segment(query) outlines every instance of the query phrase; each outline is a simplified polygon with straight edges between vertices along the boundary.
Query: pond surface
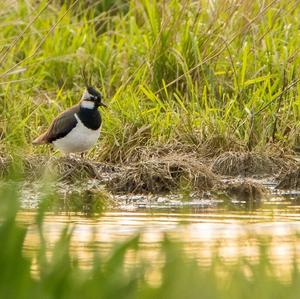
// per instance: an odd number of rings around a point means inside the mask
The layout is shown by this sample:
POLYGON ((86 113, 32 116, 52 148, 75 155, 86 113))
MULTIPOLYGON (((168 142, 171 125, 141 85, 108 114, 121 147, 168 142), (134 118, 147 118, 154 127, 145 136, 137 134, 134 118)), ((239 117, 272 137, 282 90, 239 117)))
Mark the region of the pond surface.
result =
MULTIPOLYGON (((121 204, 105 212, 100 216, 91 217, 73 212, 47 213, 45 220, 44 227, 49 249, 53 245, 66 225, 71 225, 74 230, 71 245, 71 250, 78 258, 81 264, 86 267, 90 266, 93 253, 96 251, 105 256, 115 243, 126 240, 136 234, 141 233, 141 249, 138 256, 134 255, 128 257, 128 264, 142 260, 149 261, 153 264, 161 264, 159 245, 166 233, 171 239, 183 242, 184 249, 190 257, 195 257, 202 265, 209 265, 212 257, 216 252, 216 245, 218 245, 218 253, 226 262, 231 263, 241 256, 255 262, 259 255, 259 244, 268 238, 270 246, 268 252, 274 265, 278 265, 278 274, 282 275, 290 270, 295 257, 300 263, 300 239, 297 235, 300 231, 300 194, 292 191, 284 193, 279 192, 264 200, 255 208, 250 208, 246 203, 235 201, 223 201, 219 199, 195 198, 191 201, 182 201, 175 197, 161 197, 156 199, 145 197, 118 198, 121 204), (89 244, 93 239, 93 247, 89 244)), ((38 234, 35 226, 31 223, 25 242, 25 254, 34 254, 38 244, 38 234)), ((20 222, 33 223, 35 212, 29 209, 25 209, 19 214, 20 222)))

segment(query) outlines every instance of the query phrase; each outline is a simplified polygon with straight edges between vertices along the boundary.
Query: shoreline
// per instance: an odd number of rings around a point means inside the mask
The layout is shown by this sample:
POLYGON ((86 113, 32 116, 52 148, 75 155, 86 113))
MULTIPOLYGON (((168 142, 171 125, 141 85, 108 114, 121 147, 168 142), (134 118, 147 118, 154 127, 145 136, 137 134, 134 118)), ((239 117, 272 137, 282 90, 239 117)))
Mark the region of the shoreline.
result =
MULTIPOLYGON (((213 158, 201 158, 193 152, 187 154, 172 152, 173 153, 160 154, 133 163, 113 164, 84 159, 36 155, 25 157, 18 167, 14 166, 11 158, 0 158, 0 174, 3 179, 9 178, 10 169, 14 169, 17 179, 34 183, 41 181, 58 182, 71 188, 77 184, 93 180, 93 187, 104 187, 106 194, 119 195, 137 194, 152 195, 165 195, 177 193, 202 195, 206 193, 220 193, 240 201, 253 202, 258 202, 270 192, 264 185, 265 180, 274 182, 275 189, 284 190, 291 189, 300 191, 300 163, 297 156, 284 155, 276 156, 262 153, 248 152, 225 152, 213 158)), ((88 191, 82 187, 82 192, 88 191)))

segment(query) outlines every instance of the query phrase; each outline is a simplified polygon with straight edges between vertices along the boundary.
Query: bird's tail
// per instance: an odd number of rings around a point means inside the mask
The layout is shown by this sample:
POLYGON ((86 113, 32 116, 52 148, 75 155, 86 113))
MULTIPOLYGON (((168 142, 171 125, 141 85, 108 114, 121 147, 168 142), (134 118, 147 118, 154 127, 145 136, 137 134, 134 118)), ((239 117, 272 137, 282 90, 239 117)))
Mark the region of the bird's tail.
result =
POLYGON ((32 144, 35 145, 39 145, 46 144, 47 142, 45 138, 45 133, 41 135, 34 140, 33 140, 32 144))

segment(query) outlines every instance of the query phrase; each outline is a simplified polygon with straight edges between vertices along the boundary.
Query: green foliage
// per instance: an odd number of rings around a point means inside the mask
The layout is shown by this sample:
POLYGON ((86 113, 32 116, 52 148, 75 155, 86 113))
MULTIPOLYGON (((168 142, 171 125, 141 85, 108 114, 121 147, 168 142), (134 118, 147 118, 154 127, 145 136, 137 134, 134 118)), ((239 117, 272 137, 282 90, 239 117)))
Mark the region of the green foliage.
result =
MULTIPOLYGON (((79 100, 83 85, 79 70, 84 66, 93 77, 94 85, 101 89, 110 106, 110 110, 104 111, 104 125, 101 146, 92 153, 96 157, 113 161, 123 160, 131 149, 137 146, 176 141, 201 145, 215 136, 235 139, 246 147, 264 146, 271 140, 291 147, 299 137, 299 117, 300 113, 299 88, 296 83, 299 77, 299 56, 298 46, 300 42, 297 25, 300 7, 296 1, 210 1, 113 1, 18 1, 14 6, 5 1, 0 4, 1 29, 0 34, 0 114, 0 145, 4 150, 14 151, 20 148, 28 153, 32 151, 31 140, 43 131, 56 114, 79 100)), ((34 151, 47 151, 42 148, 34 151)))

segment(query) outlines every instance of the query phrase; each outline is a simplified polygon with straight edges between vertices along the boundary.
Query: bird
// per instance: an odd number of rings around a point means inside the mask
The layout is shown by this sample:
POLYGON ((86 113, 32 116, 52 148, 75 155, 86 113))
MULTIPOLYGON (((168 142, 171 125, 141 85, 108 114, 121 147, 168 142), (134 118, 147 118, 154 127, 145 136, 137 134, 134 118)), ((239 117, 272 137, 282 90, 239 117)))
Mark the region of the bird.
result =
POLYGON ((51 144, 62 152, 67 155, 74 153, 80 153, 82 154, 95 145, 100 135, 101 126, 102 122, 101 115, 98 109, 100 107, 107 107, 107 105, 103 102, 101 93, 91 86, 87 86, 84 91, 81 99, 79 103, 71 107, 60 114, 53 120, 47 131, 35 139, 32 143, 35 145, 51 144))

